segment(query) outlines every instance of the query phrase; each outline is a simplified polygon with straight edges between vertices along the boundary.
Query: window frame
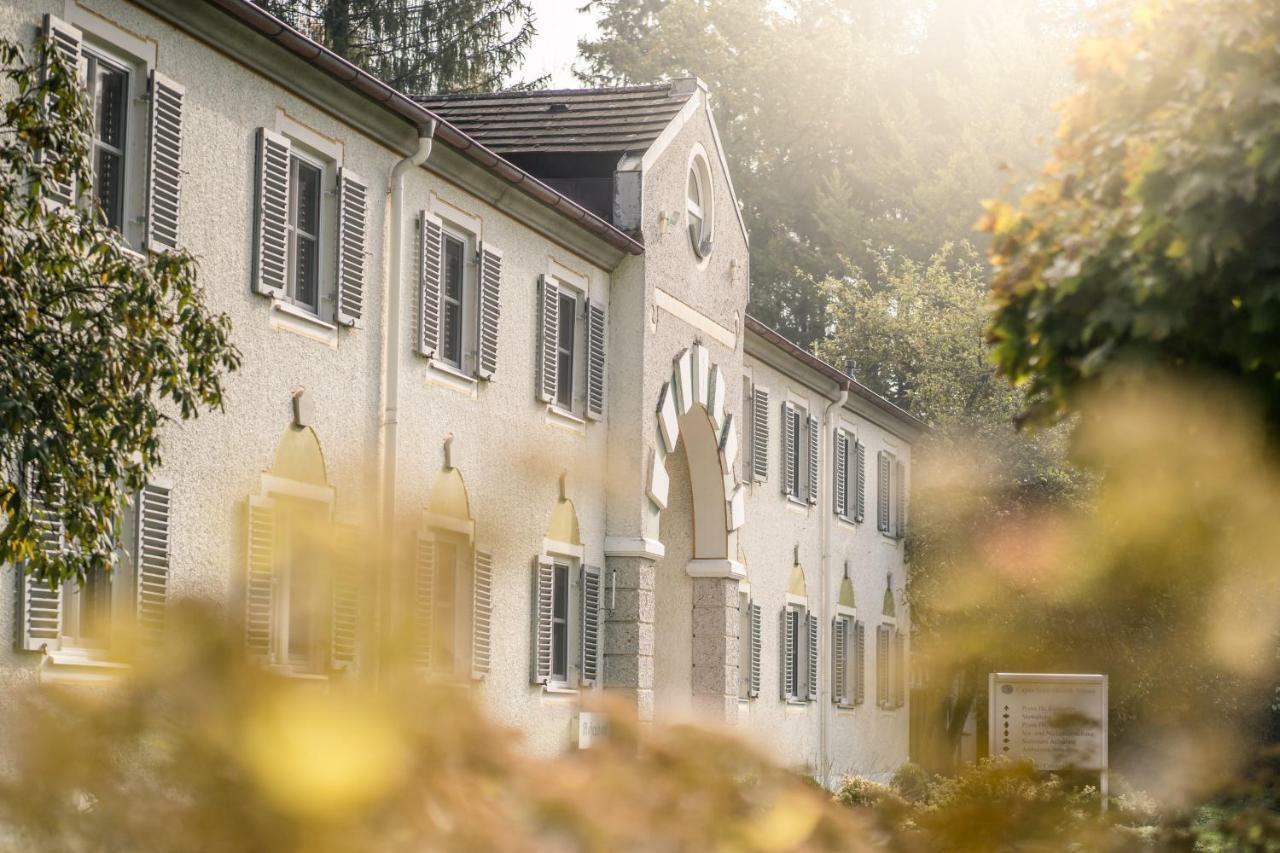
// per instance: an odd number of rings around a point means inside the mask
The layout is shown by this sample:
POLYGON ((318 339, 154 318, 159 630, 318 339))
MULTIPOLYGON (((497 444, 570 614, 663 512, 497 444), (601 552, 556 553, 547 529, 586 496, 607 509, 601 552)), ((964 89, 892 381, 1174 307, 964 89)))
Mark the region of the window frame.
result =
MULTIPOLYGON (((303 496, 285 491, 271 494, 277 528, 277 536, 273 558, 276 591, 273 597, 273 625, 270 664, 278 671, 293 675, 322 676, 327 670, 326 664, 331 627, 329 610, 315 607, 309 615, 307 643, 310 647, 304 654, 295 655, 291 648, 294 616, 293 610, 296 574, 300 568, 296 565, 295 538, 299 536, 299 529, 311 525, 332 525, 332 504, 313 496, 303 496), (299 519, 298 508, 309 504, 307 520, 299 519)), ((322 599, 331 599, 333 580, 321 557, 312 568, 320 585, 311 590, 312 604, 322 599)), ((310 548, 323 555, 323 544, 313 539, 310 548)))
POLYGON ((552 599, 552 657, 551 670, 545 684, 540 686, 545 692, 558 693, 577 693, 585 688, 582 684, 582 576, 585 559, 582 546, 544 538, 544 547, 540 556, 554 564, 552 599), (566 615, 562 621, 565 646, 565 670, 563 674, 556 673, 555 609, 556 591, 560 583, 562 566, 564 573, 566 615))
POLYGON ((751 606, 752 602, 750 588, 744 584, 740 583, 738 594, 739 626, 738 696, 739 702, 749 702, 751 698, 750 692, 751 668, 751 606))
MULTIPOLYGON (((806 622, 809 611, 807 599, 788 594, 784 606, 784 620, 790 614, 795 613, 794 632, 792 639, 792 670, 794 677, 794 685, 785 684, 786 674, 785 665, 779 673, 779 677, 783 680, 783 701, 789 705, 808 705, 807 691, 800 690, 804 686, 807 663, 808 636, 806 622), (787 689, 794 686, 794 692, 787 689)), ((785 647, 779 651, 785 653, 785 647)))
POLYGON ((587 357, 586 352, 586 310, 588 295, 586 288, 559 275, 552 275, 558 288, 558 336, 555 343, 557 363, 557 396, 549 404, 554 412, 580 421, 586 418, 587 357), (566 326, 563 308, 566 299, 573 300, 572 327, 573 337, 570 358, 572 368, 569 374, 569 394, 568 407, 561 402, 560 396, 565 385, 565 373, 560 369, 563 355, 561 351, 561 337, 566 326))
MULTIPOLYGON (((77 70, 82 88, 94 108, 92 82, 89 76, 91 63, 104 63, 124 73, 126 79, 123 96, 123 142, 120 148, 121 164, 119 226, 111 228, 121 236, 126 246, 140 252, 144 245, 145 187, 147 167, 147 130, 149 123, 147 91, 152 63, 121 46, 115 39, 84 28, 81 44, 80 66, 77 70)), ((91 167, 96 173, 99 142, 95 109, 91 140, 91 167)), ((94 203, 98 202, 96 176, 90 190, 94 203)), ((87 203, 82 195, 78 203, 87 203)))
POLYGON ((432 211, 441 224, 439 347, 432 361, 435 366, 473 380, 478 372, 478 343, 479 233, 449 218, 446 212, 432 211), (460 295, 456 302, 459 308, 458 339, 458 350, 456 362, 448 353, 445 317, 449 298, 447 294, 447 245, 450 240, 461 245, 461 282, 460 295))
POLYGON ((335 161, 317 152, 303 141, 286 132, 291 143, 290 156, 290 173, 287 282, 284 295, 281 300, 296 310, 325 323, 335 323, 337 299, 333 262, 329 257, 337 248, 335 193, 338 165, 335 161), (318 171, 317 230, 314 236, 316 271, 315 275, 316 303, 314 307, 303 301, 297 294, 297 250, 298 186, 296 169, 300 163, 318 171))
POLYGON ((706 152, 701 145, 695 145, 690 154, 687 166, 684 187, 685 202, 684 209, 685 231, 692 251, 700 266, 705 265, 713 250, 714 208, 713 184, 706 152), (697 187, 698 199, 694 201, 690 187, 697 187), (694 222, 695 217, 698 221, 697 233, 695 235, 694 222))
MULTIPOLYGON (((809 406, 789 398, 790 411, 787 415, 795 420, 795 426, 792 433, 794 437, 794 447, 784 447, 784 452, 793 455, 792 481, 787 483, 786 497, 790 502, 809 507, 808 471, 810 451, 808 433, 809 406)), ((786 430, 787 425, 783 424, 782 433, 785 445, 786 430)), ((783 460, 783 471, 786 472, 786 460, 783 460)))

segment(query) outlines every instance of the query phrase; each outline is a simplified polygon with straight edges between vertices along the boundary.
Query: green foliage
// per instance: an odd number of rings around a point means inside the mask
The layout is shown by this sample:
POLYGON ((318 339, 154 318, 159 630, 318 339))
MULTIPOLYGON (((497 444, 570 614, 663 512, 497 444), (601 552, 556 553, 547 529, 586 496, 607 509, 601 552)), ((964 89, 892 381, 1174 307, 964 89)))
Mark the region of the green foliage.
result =
POLYGON ((928 798, 930 787, 933 781, 932 775, 918 764, 909 762, 899 767, 892 777, 891 783, 893 788, 907 801, 913 803, 922 803, 928 798))
MULTIPOLYGON (((459 91, 482 92, 500 89, 522 59, 536 31, 534 16, 529 0, 258 0, 259 4, 299 30, 400 91, 418 94, 459 91)), ((518 87, 535 86, 541 81, 518 83, 518 87)))
POLYGON ((1065 0, 786 0, 595 0, 590 5, 602 13, 599 39, 580 45, 585 63, 582 78, 590 83, 642 82, 695 73, 709 83, 730 167, 751 235, 752 313, 805 347, 826 334, 825 296, 816 283, 844 272, 846 259, 878 285, 880 252, 925 263, 942 243, 968 237, 981 211, 979 200, 1024 177, 1043 159, 1053 119, 1050 105, 1067 83, 1066 46, 1079 24, 1071 15, 1084 1, 1065 0))
POLYGON ((89 197, 91 115, 72 70, 44 44, 34 64, 26 62, 18 45, 0 40, 0 64, 9 94, 3 105, 4 132, 0 137, 0 342, 0 509, 4 523, 0 538, 0 564, 25 564, 26 570, 55 583, 111 567, 119 508, 125 496, 136 492, 160 461, 160 427, 175 416, 186 419, 222 404, 221 374, 238 366, 239 354, 229 342, 229 319, 206 310, 194 258, 184 253, 141 256, 125 248, 118 234, 106 226, 99 210, 87 203, 72 210, 51 210, 44 201, 52 185, 77 179, 81 196, 89 197), (37 495, 58 495, 65 534, 63 553, 51 558, 40 545, 41 533, 21 478, 26 470, 37 495))
POLYGON ((1001 371, 1025 390, 1025 417, 1048 422, 1076 408, 1082 392, 1139 364, 1198 370, 1242 382, 1264 401, 1273 430, 1280 421, 1280 134, 1280 6, 1270 0, 1154 0, 1143 4, 1116 34, 1082 44, 1075 66, 1082 89, 1065 104, 1056 148, 1037 183, 1014 206, 993 202, 983 226, 991 233, 997 307, 988 330, 1001 371))

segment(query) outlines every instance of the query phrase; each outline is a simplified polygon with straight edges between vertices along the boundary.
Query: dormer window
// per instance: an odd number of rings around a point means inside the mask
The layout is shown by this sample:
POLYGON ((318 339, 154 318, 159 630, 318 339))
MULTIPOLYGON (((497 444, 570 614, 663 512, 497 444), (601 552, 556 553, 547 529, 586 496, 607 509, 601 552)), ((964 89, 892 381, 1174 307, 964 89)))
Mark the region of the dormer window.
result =
POLYGON ((692 247, 698 258, 705 258, 710 254, 712 247, 712 204, 710 174, 705 157, 699 152, 693 156, 688 175, 686 204, 688 229, 692 247))

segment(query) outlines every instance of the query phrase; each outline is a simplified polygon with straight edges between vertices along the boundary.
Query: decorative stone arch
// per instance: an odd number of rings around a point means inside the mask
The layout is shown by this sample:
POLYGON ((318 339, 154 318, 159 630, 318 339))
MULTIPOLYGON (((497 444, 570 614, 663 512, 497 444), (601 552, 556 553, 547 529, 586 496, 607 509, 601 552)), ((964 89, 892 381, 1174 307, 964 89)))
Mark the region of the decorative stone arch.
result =
POLYGON ((664 464, 683 439, 692 495, 693 558, 686 570, 693 577, 744 578, 744 568, 737 558, 736 533, 745 520, 745 495, 734 473, 734 464, 740 447, 736 419, 724 410, 728 384, 719 366, 710 363, 710 353, 698 342, 675 357, 671 379, 662 385, 657 404, 657 439, 651 452, 647 490, 648 499, 659 515, 667 507, 670 482, 664 464))

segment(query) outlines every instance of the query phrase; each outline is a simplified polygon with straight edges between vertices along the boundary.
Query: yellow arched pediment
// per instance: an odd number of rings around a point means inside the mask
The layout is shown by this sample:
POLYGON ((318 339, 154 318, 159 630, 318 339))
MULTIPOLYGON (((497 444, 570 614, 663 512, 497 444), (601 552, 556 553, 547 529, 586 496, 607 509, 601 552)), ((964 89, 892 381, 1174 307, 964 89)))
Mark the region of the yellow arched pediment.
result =
POLYGON ((318 439, 311 427, 289 426, 285 431, 278 444, 274 461, 269 473, 281 478, 323 486, 327 485, 326 467, 318 439))
POLYGON ((807 591, 803 568, 798 563, 793 566, 789 580, 788 589, 789 594, 802 597, 807 598, 807 591))
POLYGON ((471 521, 468 493, 462 476, 458 468, 444 468, 437 474, 427 507, 429 513, 435 516, 451 518, 461 521, 471 521))
POLYGON ((891 588, 887 587, 884 596, 882 615, 888 617, 894 617, 896 614, 896 608, 893 593, 891 588))
POLYGON ((547 537, 552 540, 577 545, 581 545, 579 525, 575 506, 569 498, 563 498, 558 500, 552 512, 547 537))
POLYGON ((838 605, 853 609, 855 606, 855 602, 853 586, 850 579, 847 577, 842 580, 839 592, 838 605))

